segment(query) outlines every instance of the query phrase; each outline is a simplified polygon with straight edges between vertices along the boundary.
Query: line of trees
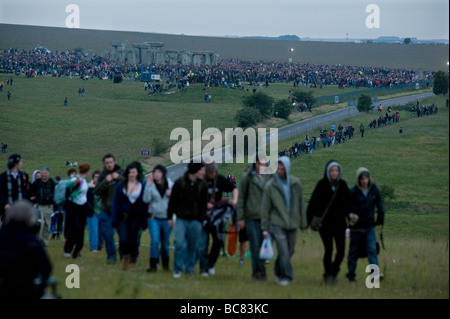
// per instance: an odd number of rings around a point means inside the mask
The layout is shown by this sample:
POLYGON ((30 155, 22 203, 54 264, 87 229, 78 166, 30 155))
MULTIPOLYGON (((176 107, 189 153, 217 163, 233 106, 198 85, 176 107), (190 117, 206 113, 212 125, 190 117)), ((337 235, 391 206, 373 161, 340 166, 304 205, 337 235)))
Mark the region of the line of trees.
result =
POLYGON ((246 96, 243 100, 243 108, 236 113, 235 119, 239 127, 245 128, 253 126, 261 121, 275 116, 279 118, 287 119, 293 110, 292 101, 299 103, 305 103, 312 106, 316 102, 316 98, 314 97, 312 92, 296 91, 292 93, 293 100, 291 101, 288 99, 281 99, 277 101, 271 96, 261 92, 256 93, 246 96))

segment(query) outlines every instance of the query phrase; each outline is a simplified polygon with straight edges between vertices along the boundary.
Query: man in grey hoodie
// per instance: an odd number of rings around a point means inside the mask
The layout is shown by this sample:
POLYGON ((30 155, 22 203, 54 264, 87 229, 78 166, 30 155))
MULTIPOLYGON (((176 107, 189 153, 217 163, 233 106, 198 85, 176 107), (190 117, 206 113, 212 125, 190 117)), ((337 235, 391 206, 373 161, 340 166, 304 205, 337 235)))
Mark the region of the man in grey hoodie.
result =
POLYGON ((264 231, 264 238, 267 238, 270 233, 276 244, 278 255, 274 267, 275 281, 281 285, 289 285, 293 279, 293 270, 291 262, 291 258, 294 253, 297 229, 300 228, 303 232, 308 228, 307 220, 303 197, 302 185, 300 181, 297 177, 290 175, 290 161, 288 157, 283 156, 278 159, 278 167, 275 175, 264 187, 261 209, 261 227, 264 231))

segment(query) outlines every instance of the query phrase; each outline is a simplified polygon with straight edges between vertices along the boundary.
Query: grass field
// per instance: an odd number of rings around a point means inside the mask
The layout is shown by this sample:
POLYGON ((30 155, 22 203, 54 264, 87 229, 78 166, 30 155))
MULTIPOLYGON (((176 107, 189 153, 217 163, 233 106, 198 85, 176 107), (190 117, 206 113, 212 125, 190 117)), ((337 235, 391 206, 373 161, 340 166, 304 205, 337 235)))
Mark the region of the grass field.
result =
MULTIPOLYGON (((242 97, 253 93, 221 88, 207 88, 208 94, 213 95, 211 104, 204 103, 205 88, 200 84, 192 85, 188 92, 148 96, 144 90, 143 83, 128 79, 119 84, 114 84, 110 81, 94 79, 83 81, 76 77, 54 78, 49 76, 30 79, 16 75, 12 86, 5 86, 4 91, 0 93, 0 108, 1 116, 0 141, 7 143, 9 153, 18 152, 24 157, 24 170, 30 172, 45 165, 51 168, 53 176, 59 175, 64 176, 67 169, 65 162, 88 162, 96 169, 100 169, 102 164, 100 160, 105 153, 112 152, 116 157, 119 164, 124 165, 140 157, 140 149, 151 149, 155 138, 160 140, 168 147, 177 141, 170 141, 170 132, 177 127, 185 127, 192 133, 192 120, 201 119, 203 128, 214 127, 221 129, 237 126, 234 120, 235 113, 242 107, 242 97), (84 97, 78 96, 78 88, 85 88, 86 92, 84 97), (9 89, 12 93, 11 100, 7 101, 6 94, 9 89), (63 107, 64 97, 68 97, 68 107, 63 107)), ((324 105, 313 109, 313 112, 294 112, 288 120, 269 120, 261 124, 278 127, 344 107, 346 103, 335 105, 324 105)), ((275 83, 262 90, 277 99, 287 98, 292 85, 275 83)), ((307 88, 301 90, 311 90, 318 96, 339 94, 343 91, 334 86, 326 86, 323 90, 307 88)), ((161 162, 169 164, 169 157, 167 153, 159 157, 152 157, 146 161, 149 167, 161 162)), ((6 82, 6 75, 0 74, 0 81, 6 82)), ((0 154, 0 160, 6 159, 6 155, 0 154)), ((357 89, 346 89, 346 93, 357 89)))
MULTIPOLYGON (((304 155, 292 160, 292 174, 301 178, 306 201, 308 200, 316 183, 323 175, 325 163, 332 158, 337 160, 343 165, 343 177, 351 187, 354 183, 353 174, 358 167, 365 166, 370 170, 374 180, 379 186, 390 185, 395 189, 396 200, 386 201, 386 218, 384 232, 386 250, 381 251, 379 258, 381 268, 386 277, 379 289, 367 289, 365 285, 365 268, 367 261, 360 258, 357 271, 358 282, 354 285, 345 283, 346 261, 342 264, 339 286, 327 287, 321 284, 323 248, 318 234, 309 230, 304 233, 298 233, 296 251, 292 259, 294 270, 294 283, 287 287, 282 287, 275 284, 272 271, 274 260, 267 265, 269 280, 263 283, 251 281, 250 259, 243 265, 238 265, 238 256, 218 258, 215 277, 202 278, 197 274, 191 278, 172 279, 171 274, 159 271, 155 274, 146 273, 150 242, 148 232, 143 233, 136 272, 121 272, 118 265, 106 265, 104 252, 90 254, 86 240, 82 259, 75 262, 81 268, 80 289, 66 289, 64 283, 66 276, 65 267, 74 261, 62 258, 62 241, 51 241, 48 250, 54 266, 53 274, 60 279, 59 289, 65 298, 113 298, 184 299, 188 298, 247 299, 300 299, 317 298, 334 299, 339 298, 360 299, 449 298, 449 124, 449 112, 445 105, 445 97, 429 98, 424 104, 436 103, 440 107, 439 114, 427 117, 410 119, 410 114, 405 107, 393 107, 401 112, 402 118, 400 123, 366 132, 365 138, 360 138, 357 133, 348 143, 314 151, 312 155, 304 155), (401 135, 397 132, 401 124, 405 132, 401 135)), ((377 117, 376 111, 354 117, 343 123, 359 127, 360 122, 367 124, 369 118, 377 117)), ((245 164, 220 165, 219 171, 224 174, 232 173, 239 178, 245 164)), ((280 143, 281 148, 304 138, 303 135, 280 143)))
POLYGON ((53 50, 64 51, 70 49, 82 48, 86 53, 89 49, 99 54, 103 50, 109 53, 112 41, 128 41, 131 47, 132 43, 151 42, 164 42, 164 49, 199 51, 212 51, 219 54, 221 58, 230 58, 254 61, 269 61, 286 62, 292 57, 294 63, 334 64, 411 69, 419 69, 431 71, 448 70, 446 64, 449 59, 449 45, 415 45, 323 42, 299 41, 272 41, 257 39, 241 39, 163 34, 152 33, 108 31, 18 25, 0 24, 0 50, 14 48, 27 50, 41 45, 53 50), (292 53, 289 48, 295 49, 292 53))
MULTIPOLYGON (((48 249, 53 265, 53 275, 60 279, 59 289, 64 298, 293 298, 449 298, 448 218, 449 200, 449 146, 448 111, 445 107, 445 98, 441 96, 424 101, 425 105, 435 103, 439 106, 439 115, 410 120, 409 108, 403 106, 393 107, 402 114, 402 122, 371 131, 367 129, 368 118, 378 118, 378 112, 365 113, 343 121, 343 125, 352 124, 356 129, 362 121, 366 127, 366 136, 362 139, 357 135, 347 143, 316 151, 312 154, 292 160, 292 173, 301 179, 307 201, 316 183, 323 175, 325 163, 332 158, 341 162, 344 170, 343 177, 353 186, 353 172, 360 166, 367 166, 378 186, 389 185, 395 189, 396 200, 386 202, 387 215, 384 229, 386 248, 380 255, 380 264, 386 276, 380 289, 367 289, 364 284, 366 261, 360 260, 357 285, 349 286, 344 281, 345 261, 342 266, 339 286, 331 288, 320 285, 322 269, 321 262, 323 250, 318 234, 311 232, 299 233, 296 252, 293 258, 295 281, 290 287, 280 287, 274 283, 272 273, 273 261, 268 265, 269 281, 264 283, 252 282, 250 260, 240 267, 238 257, 221 257, 217 265, 215 277, 203 278, 198 275, 176 281, 171 278, 171 273, 146 274, 150 240, 147 230, 142 236, 138 271, 134 273, 122 273, 117 266, 106 266, 104 253, 89 253, 86 239, 82 259, 76 261, 81 271, 81 289, 65 289, 65 267, 73 261, 62 258, 62 241, 52 241, 48 249), (398 134, 400 124, 405 132, 398 134)), ((121 165, 139 157, 139 149, 150 148, 154 137, 167 141, 171 130, 176 127, 185 127, 191 131, 192 119, 202 119, 202 126, 223 128, 234 126, 233 116, 241 106, 242 96, 250 93, 219 88, 207 89, 214 99, 210 105, 203 102, 204 91, 202 85, 192 85, 189 92, 152 96, 146 96, 142 83, 126 80, 120 84, 97 80, 82 81, 77 78, 43 78, 29 79, 15 77, 14 85, 5 87, 0 96, 0 141, 9 143, 8 154, 0 155, 0 163, 6 163, 8 155, 18 151, 24 158, 24 170, 30 172, 45 165, 50 167, 52 176, 64 175, 67 169, 65 161, 91 162, 93 169, 101 169, 101 157, 107 152, 113 152, 121 165), (86 88, 86 97, 78 97, 78 87, 86 88), (8 89, 13 93, 10 102, 5 98, 8 89), (68 107, 62 105, 67 95, 68 107)), ((287 121, 278 121, 278 126, 340 108, 346 105, 320 106, 311 113, 296 113, 287 121)), ((291 85, 277 84, 263 90, 276 98, 286 98, 291 85)), ((239 179, 245 164, 220 165, 220 173, 234 175, 239 179)), ((303 135, 279 143, 282 148, 304 139, 303 135)), ((163 156, 148 160, 149 167, 166 160, 163 156)), ((329 87, 323 90, 324 95, 336 95, 337 88, 329 87)), ((304 133, 313 137, 319 131, 304 133)), ((0 81, 6 82, 4 75, 0 75, 0 81)))

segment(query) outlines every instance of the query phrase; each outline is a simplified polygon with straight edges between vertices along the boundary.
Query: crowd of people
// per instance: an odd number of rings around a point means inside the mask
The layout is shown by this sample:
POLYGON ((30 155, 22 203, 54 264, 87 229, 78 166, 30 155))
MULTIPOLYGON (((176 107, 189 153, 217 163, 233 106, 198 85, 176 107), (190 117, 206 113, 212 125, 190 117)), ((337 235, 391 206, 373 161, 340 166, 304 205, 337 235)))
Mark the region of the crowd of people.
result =
MULTIPOLYGON (((326 65, 256 61, 244 61, 233 59, 221 59, 217 65, 211 66, 203 65, 199 66, 189 65, 171 65, 167 62, 163 65, 155 65, 133 64, 125 62, 119 63, 102 56, 75 51, 51 52, 42 48, 38 48, 31 50, 19 50, 11 48, 0 54, 0 72, 22 74, 31 77, 50 74, 56 76, 78 76, 83 79, 94 78, 113 80, 117 75, 122 77, 128 74, 137 80, 139 74, 143 71, 161 75, 162 89, 170 85, 180 86, 180 81, 184 86, 187 81, 194 83, 203 83, 207 86, 224 86, 230 88, 242 88, 244 82, 254 86, 258 83, 268 85, 275 82, 293 83, 294 87, 303 86, 321 87, 332 84, 337 85, 341 88, 350 87, 391 87, 397 85, 413 83, 419 80, 426 80, 428 84, 433 81, 434 73, 426 71, 419 75, 415 70, 335 65, 326 65)), ((152 88, 151 92, 158 91, 152 88)))
POLYGON ((306 134, 304 141, 297 142, 290 147, 291 148, 281 150, 279 153, 280 156, 286 156, 290 158, 296 158, 302 154, 312 154, 314 150, 319 150, 322 144, 322 148, 330 147, 336 144, 346 143, 348 141, 353 137, 354 129, 351 124, 345 127, 340 124, 337 126, 333 124, 329 133, 324 127, 320 131, 317 137, 316 136, 310 137, 306 134))
POLYGON ((0 175, 0 208, 1 212, 0 245, 0 296, 7 290, 20 295, 22 289, 32 289, 26 295, 41 296, 52 267, 45 250, 50 240, 61 236, 64 242, 63 257, 79 259, 84 246, 84 233, 87 225, 91 252, 99 252, 104 243, 106 263, 114 265, 119 261, 121 270, 136 271, 142 232, 149 230, 151 240, 148 272, 156 272, 159 265, 166 271, 173 271, 173 278, 179 278, 183 275, 194 275, 198 263, 199 274, 206 277, 215 275, 215 266, 225 241, 225 226, 231 224, 238 227, 242 243, 249 242, 253 280, 267 280, 266 263, 259 253, 264 239, 271 238, 277 247, 277 256, 274 266, 275 281, 281 285, 288 285, 293 281, 294 273, 291 262, 298 230, 304 231, 310 227, 319 231, 325 247, 324 264, 324 282, 329 285, 335 285, 344 255, 344 246, 347 226, 351 233, 347 280, 351 282, 355 281, 355 269, 360 250, 366 250, 370 263, 378 265, 373 226, 384 224, 384 209, 379 190, 371 181, 369 171, 363 167, 357 171, 355 187, 349 189, 341 178, 342 168, 335 160, 327 164, 324 177, 317 185, 306 210, 300 179, 290 173, 290 157, 280 156, 275 174, 261 174, 267 160, 265 153, 259 153, 245 170, 238 186, 231 178, 219 174, 215 161, 190 162, 184 175, 172 182, 164 165, 156 165, 148 176, 144 176, 141 162, 132 162, 124 169, 117 165, 112 154, 103 156, 103 171, 97 170, 90 174, 90 164, 82 163, 76 168, 70 168, 65 179, 50 177, 49 167, 34 171, 32 183, 21 169, 23 162, 19 153, 9 156, 6 171, 0 175), (30 243, 36 247, 37 258, 24 267, 16 268, 16 264, 29 249, 22 248, 30 243), (174 251, 171 265, 169 249, 172 230, 174 251), (333 238, 338 251, 332 262, 333 238), (317 228, 315 221, 317 217, 322 217, 321 227, 317 228), (21 270, 21 278, 12 276, 21 270), (118 250, 114 237, 118 235, 118 250), (223 198, 231 193, 231 199, 223 198), (37 284, 35 277, 41 277, 37 284))

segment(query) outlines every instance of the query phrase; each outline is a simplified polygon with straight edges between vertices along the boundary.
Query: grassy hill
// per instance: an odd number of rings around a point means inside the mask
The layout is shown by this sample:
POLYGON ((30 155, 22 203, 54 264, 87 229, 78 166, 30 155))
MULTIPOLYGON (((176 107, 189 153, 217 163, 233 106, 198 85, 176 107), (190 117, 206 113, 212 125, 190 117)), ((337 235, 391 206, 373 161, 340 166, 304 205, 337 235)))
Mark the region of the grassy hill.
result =
POLYGON ((258 60, 287 62, 290 57, 296 63, 335 64, 429 70, 429 71, 448 70, 446 63, 449 59, 449 45, 419 45, 348 43, 317 42, 299 41, 273 41, 258 39, 242 39, 177 35, 135 32, 107 31, 19 25, 0 24, 0 51, 11 47, 19 49, 32 49, 38 45, 42 45, 52 50, 64 51, 70 49, 81 48, 85 51, 92 50, 98 54, 103 50, 109 51, 111 47, 111 41, 121 41, 128 40, 130 44, 142 42, 164 42, 166 49, 183 50, 213 51, 219 54, 221 58, 234 58, 246 60, 258 60), (291 47, 294 51, 290 52, 291 47))
MULTIPOLYGON (((165 298, 272 299, 284 298, 291 299, 324 298, 372 299, 449 298, 449 249, 448 245, 449 223, 449 111, 445 106, 443 97, 433 97, 424 103, 436 103, 440 108, 438 115, 411 119, 407 107, 394 107, 394 111, 401 111, 402 122, 366 132, 364 139, 356 135, 347 143, 321 149, 292 160, 292 174, 299 177, 302 182, 307 202, 316 183, 323 175, 325 163, 331 159, 337 159, 343 166, 343 177, 352 187, 356 168, 364 166, 370 170, 374 180, 379 186, 388 185, 393 188, 396 199, 385 201, 386 215, 384 230, 385 250, 381 250, 379 257, 380 266, 386 277, 379 289, 367 289, 364 283, 367 275, 364 271, 367 261, 360 258, 357 270, 358 282, 353 286, 345 282, 346 260, 342 263, 339 286, 329 288, 321 284, 323 247, 318 234, 309 230, 304 233, 298 232, 296 249, 292 260, 294 268, 294 283, 287 287, 281 287, 275 284, 272 270, 274 263, 273 259, 267 266, 269 280, 263 283, 251 281, 250 259, 246 258, 244 265, 238 265, 239 257, 220 257, 216 266, 216 276, 205 278, 196 275, 190 278, 172 279, 170 273, 158 272, 154 274, 146 273, 150 239, 147 231, 142 234, 137 272, 121 272, 118 265, 106 265, 104 253, 89 253, 86 239, 82 259, 74 262, 81 268, 81 289, 65 289, 66 265, 73 262, 62 257, 62 241, 51 241, 48 250, 54 266, 54 275, 61 279, 60 291, 65 298, 132 298, 155 299, 165 298), (405 132, 401 135, 397 132, 401 125, 405 132)), ((241 164, 220 165, 219 171, 224 174, 232 173, 239 178, 245 165, 241 164)), ((359 115, 341 124, 351 124, 355 127, 378 115, 374 112, 359 115)), ((303 139, 303 135, 281 143, 281 148, 303 139)))

